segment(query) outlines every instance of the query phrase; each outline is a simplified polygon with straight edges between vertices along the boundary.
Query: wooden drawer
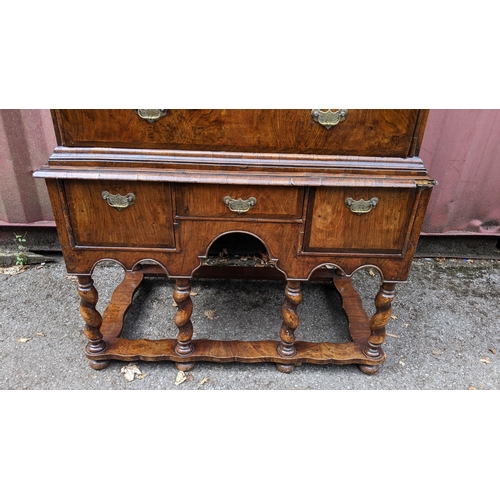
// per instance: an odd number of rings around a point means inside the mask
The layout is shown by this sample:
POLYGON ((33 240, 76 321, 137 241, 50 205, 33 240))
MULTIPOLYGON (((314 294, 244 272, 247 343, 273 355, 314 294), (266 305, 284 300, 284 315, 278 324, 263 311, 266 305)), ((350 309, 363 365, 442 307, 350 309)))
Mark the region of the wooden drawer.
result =
POLYGON ((193 185, 183 184, 176 187, 176 197, 177 215, 181 217, 192 217, 232 219, 237 218, 295 220, 302 218, 303 196, 303 188, 298 187, 219 185, 193 185), (246 210, 240 213, 232 210, 246 210), (247 203, 238 203, 239 199, 247 203))
POLYGON ((167 110, 167 114, 151 124, 132 110, 56 110, 52 112, 59 145, 74 147, 82 146, 220 151, 236 152, 285 153, 406 157, 414 155, 422 120, 426 115, 419 110, 348 110, 345 120, 328 129, 314 120, 310 110, 167 110))
MULTIPOLYGON (((175 248, 171 197, 169 184, 152 182, 95 181, 73 180, 65 180, 64 187, 72 233, 76 245, 85 246, 134 247, 175 248), (110 206, 103 196, 104 192, 125 196, 131 193, 135 199, 128 207, 119 209, 110 206)), ((115 205, 121 202, 109 200, 115 205)))
POLYGON ((326 187, 312 190, 307 219, 304 250, 314 252, 322 252, 343 253, 347 252, 364 253, 399 254, 403 252, 410 228, 412 214, 416 199, 416 188, 394 188, 326 187), (351 208, 362 212, 371 208, 355 202, 361 200, 369 201, 376 198, 376 205, 364 213, 353 213, 345 200, 355 200, 351 208))

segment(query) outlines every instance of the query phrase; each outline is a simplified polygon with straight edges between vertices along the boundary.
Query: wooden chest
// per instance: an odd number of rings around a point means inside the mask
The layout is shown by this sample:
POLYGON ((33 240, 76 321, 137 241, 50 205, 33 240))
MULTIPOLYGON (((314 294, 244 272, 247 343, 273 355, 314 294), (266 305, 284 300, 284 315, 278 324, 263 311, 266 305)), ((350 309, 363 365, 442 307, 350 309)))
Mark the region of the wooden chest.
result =
POLYGON ((107 366, 110 360, 172 360, 183 370, 191 369, 197 360, 250 362, 271 361, 283 372, 303 363, 357 363, 365 373, 375 373, 386 357, 381 349, 397 283, 406 281, 434 181, 427 174, 418 154, 428 112, 420 110, 56 110, 52 112, 58 144, 46 167, 34 174, 46 179, 68 272, 78 276, 85 335, 90 339, 85 352, 95 370, 107 366), (194 272, 205 262, 210 248, 221 236, 247 234, 263 243, 270 261, 286 281, 281 327, 277 327, 276 338, 257 342, 192 340, 190 282, 194 272), (299 322, 297 309, 302 297, 301 284, 319 270, 327 269, 343 300, 344 309, 349 317, 351 341, 343 344, 302 342, 294 338, 299 322), (120 338, 123 317, 141 280, 154 272, 175 280, 174 297, 179 307, 175 320, 180 334, 174 339, 136 341, 120 338), (91 276, 95 264, 105 259, 117 260, 126 270, 125 277, 103 318, 96 310, 97 295, 91 276), (351 275, 363 266, 376 266, 382 277, 381 289, 375 298, 376 313, 369 319, 351 282, 351 275), (140 264, 143 260, 154 261, 156 266, 140 264))

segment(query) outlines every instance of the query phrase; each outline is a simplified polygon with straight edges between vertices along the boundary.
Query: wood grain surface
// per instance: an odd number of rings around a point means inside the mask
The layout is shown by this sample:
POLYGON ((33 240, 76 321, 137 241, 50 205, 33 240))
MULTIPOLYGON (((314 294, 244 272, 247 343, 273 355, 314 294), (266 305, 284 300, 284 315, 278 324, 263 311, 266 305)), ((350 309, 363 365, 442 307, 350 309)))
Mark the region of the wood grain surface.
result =
POLYGON ((131 110, 59 110, 55 112, 62 146, 93 146, 228 151, 263 152, 301 152, 307 154, 318 153, 348 155, 395 156, 404 157, 413 156, 415 142, 418 138, 419 111, 406 109, 398 110, 349 110, 345 120, 328 130, 311 118, 311 110, 239 110, 235 109, 197 110, 168 110, 167 115, 154 123, 148 123, 131 110))
POLYGON ((85 353, 93 369, 104 369, 111 360, 173 361, 181 371, 191 370, 197 361, 234 362, 274 362, 280 371, 289 372, 302 363, 333 364, 357 363, 364 373, 375 374, 385 358, 382 348, 397 283, 406 281, 434 181, 428 175, 422 162, 417 156, 428 112, 420 110, 349 110, 345 120, 328 130, 311 118, 311 110, 170 110, 154 124, 142 119, 132 110, 56 110, 52 112, 58 145, 47 166, 35 174, 46 181, 68 273, 78 276, 81 313, 88 342, 85 353), (257 239, 273 277, 285 280, 281 330, 269 333, 269 340, 251 342, 193 339, 191 284, 192 275, 204 275, 210 249, 228 236, 257 239), (178 331, 176 339, 150 340, 130 340, 119 338, 127 312, 144 277, 152 274, 175 280, 174 299, 179 306, 174 320, 178 331), (341 295, 352 341, 340 344, 303 342, 294 333, 300 323, 301 283, 317 275, 329 276, 341 295), (102 318, 96 309, 98 294, 91 277, 95 265, 105 259, 121 263, 126 273, 102 318), (369 318, 351 281, 351 275, 364 266, 373 266, 380 272, 382 283, 375 300, 376 313, 369 318), (225 197, 232 201, 256 199, 243 214, 231 211, 225 197), (376 198, 377 204, 363 214, 345 200, 366 201, 376 198), (135 201, 108 204, 103 193, 132 197, 135 201), (142 264, 145 259, 155 262, 154 266, 142 264))

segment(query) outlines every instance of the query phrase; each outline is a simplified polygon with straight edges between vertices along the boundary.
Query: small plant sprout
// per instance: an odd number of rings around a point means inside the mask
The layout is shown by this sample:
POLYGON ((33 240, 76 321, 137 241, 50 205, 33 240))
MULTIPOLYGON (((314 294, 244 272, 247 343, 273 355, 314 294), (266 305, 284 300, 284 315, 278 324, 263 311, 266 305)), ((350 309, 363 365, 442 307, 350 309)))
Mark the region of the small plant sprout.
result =
POLYGON ((26 241, 26 232, 24 236, 20 234, 14 233, 16 245, 17 245, 16 265, 22 266, 27 264, 27 255, 26 253, 28 249, 24 244, 26 241))

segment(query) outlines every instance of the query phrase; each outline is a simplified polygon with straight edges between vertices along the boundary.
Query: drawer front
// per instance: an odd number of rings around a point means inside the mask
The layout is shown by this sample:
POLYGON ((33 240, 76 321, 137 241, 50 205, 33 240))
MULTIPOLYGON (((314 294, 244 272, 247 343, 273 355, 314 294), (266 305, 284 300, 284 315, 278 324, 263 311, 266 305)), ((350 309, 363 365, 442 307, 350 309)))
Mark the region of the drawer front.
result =
POLYGON ((53 114, 60 144, 71 147, 85 146, 219 151, 277 153, 290 153, 409 157, 414 136, 418 134, 419 110, 348 110, 344 120, 328 128, 315 120, 310 110, 166 110, 166 115, 151 123, 131 110, 55 110, 53 114))
POLYGON ((413 208, 416 202, 416 188, 318 188, 312 192, 307 219, 304 251, 342 253, 346 252, 392 254, 399 254, 403 252, 412 218, 413 208))
POLYGON ((71 227, 76 245, 83 246, 138 247, 171 248, 175 247, 170 187, 168 183, 66 180, 64 186, 71 227))
POLYGON ((302 218, 303 194, 303 188, 293 187, 244 186, 234 185, 185 185, 176 186, 176 204, 178 216, 185 217, 216 218, 227 219, 239 218, 296 220, 302 218))

